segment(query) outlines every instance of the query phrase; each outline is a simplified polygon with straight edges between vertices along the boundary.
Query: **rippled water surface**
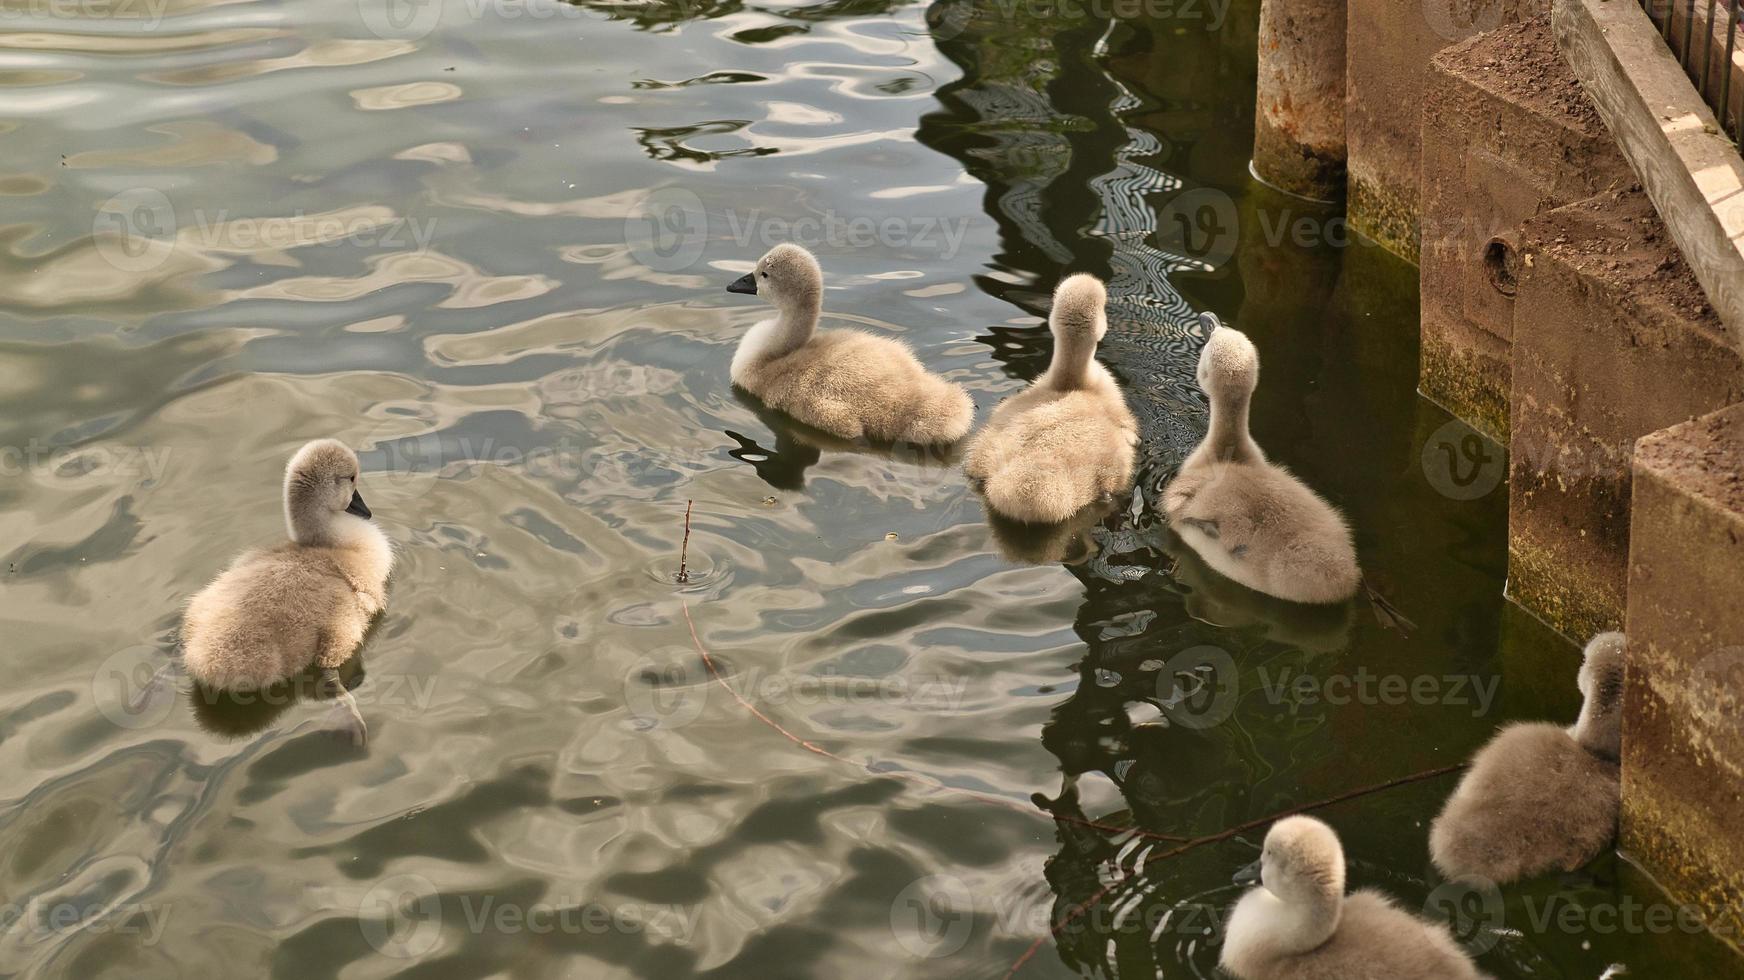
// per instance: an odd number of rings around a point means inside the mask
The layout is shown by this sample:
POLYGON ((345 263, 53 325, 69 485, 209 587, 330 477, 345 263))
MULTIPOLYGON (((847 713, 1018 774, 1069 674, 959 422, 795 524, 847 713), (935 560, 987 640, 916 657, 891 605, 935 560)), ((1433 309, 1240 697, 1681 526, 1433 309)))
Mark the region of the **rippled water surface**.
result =
MULTIPOLYGON (((737 2, 0 0, 0 507, 5 655, 0 662, 0 977, 786 977, 1211 976, 1220 914, 1251 879, 1257 833, 1147 863, 1159 834, 1196 835, 1461 758, 1512 717, 1573 718, 1576 652, 1503 602, 1505 491, 1453 480, 1439 454, 1446 415, 1415 396, 1415 276, 1307 205, 1270 196, 1249 181, 1255 4, 1158 6, 1121 21, 1074 3, 737 2), (721 289, 771 244, 798 236, 822 256, 828 321, 897 333, 987 410, 1046 365, 1045 297, 1064 270, 1108 277, 1116 322, 1102 354, 1126 383, 1147 437, 1139 496, 1100 523, 1039 540, 991 527, 950 459, 837 447, 733 394, 726 373, 734 343, 765 308, 721 289), (389 607, 347 676, 372 730, 367 749, 337 740, 309 684, 244 702, 193 692, 129 703, 173 647, 181 604, 241 549, 280 537, 280 468, 301 441, 330 434, 361 449, 364 493, 400 554, 389 607), (1208 308, 1250 332, 1266 360, 1254 425, 1262 445, 1350 514, 1369 577, 1419 625, 1409 640, 1381 629, 1366 607, 1307 616, 1217 584, 1156 525, 1154 492, 1204 427, 1191 313, 1208 308), (1436 680, 1432 704, 1279 693, 1287 681, 1372 675, 1436 680), (1223 716, 1208 723, 1158 692, 1219 656, 1234 666, 1223 716), (684 585, 675 584, 687 501, 694 501, 684 585), (1484 707, 1452 677, 1500 685, 1484 707), (1300 217, 1313 232, 1304 244, 1277 230, 1300 217)), ((1532 928, 1528 898, 1595 907, 1658 899, 1624 863, 1611 860, 1507 894, 1506 914, 1471 934, 1498 977, 1713 975, 1705 939, 1532 928)), ((1435 887, 1423 838, 1451 782, 1442 777, 1323 810, 1345 837, 1354 877, 1420 908, 1435 887)))

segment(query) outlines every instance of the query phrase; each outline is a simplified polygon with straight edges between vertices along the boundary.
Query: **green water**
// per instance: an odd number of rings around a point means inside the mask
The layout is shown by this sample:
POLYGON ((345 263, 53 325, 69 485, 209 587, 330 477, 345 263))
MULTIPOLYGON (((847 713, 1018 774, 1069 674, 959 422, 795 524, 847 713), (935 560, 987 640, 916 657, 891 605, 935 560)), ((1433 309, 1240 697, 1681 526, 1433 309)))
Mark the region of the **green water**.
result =
MULTIPOLYGON (((1212 976, 1219 918, 1247 884, 1257 832, 1159 861, 1123 827, 1193 836, 1465 757, 1507 719, 1574 717, 1576 650, 1503 602, 1505 500, 1495 447, 1469 447, 1416 392, 1416 276, 1319 210, 1260 191, 1248 178, 1256 8, 869 2, 407 4, 161 0, 79 5, 0 0, 0 549, 5 551, 0 682, 0 977, 925 977, 1212 976), (726 378, 734 343, 764 308, 722 289, 768 246, 796 234, 822 257, 830 321, 897 333, 988 410, 1046 364, 1045 298, 1064 271, 1108 277, 1115 321, 1102 356, 1125 382, 1147 436, 1138 499, 1094 526, 1040 541, 991 527, 949 458, 841 451, 735 397, 726 378), (277 483, 289 452, 318 435, 360 448, 365 496, 400 553, 387 611, 347 676, 372 730, 367 749, 336 741, 307 685, 243 703, 191 692, 129 710, 142 678, 172 651, 181 604, 240 550, 281 536, 277 483), (1261 445, 1349 514, 1368 575, 1418 626, 1408 639, 1382 629, 1366 607, 1305 614, 1216 583, 1156 525, 1155 492, 1203 428, 1190 314, 1208 308, 1252 335, 1265 362, 1253 425, 1261 445), (1211 708, 1165 696, 1204 664, 1230 666, 1211 708), (1353 686, 1366 677, 1426 683, 1404 702, 1353 686), (1106 884, 1114 887, 1024 961, 1029 946, 1106 884), (689 500, 688 584, 674 585, 689 500)), ((1606 926, 1602 911, 1664 900, 1609 856, 1584 871, 1508 890, 1500 914, 1469 894, 1430 906, 1480 911, 1462 930, 1496 977, 1713 976, 1736 968, 1703 936, 1606 926), (1577 926, 1539 922, 1550 900, 1575 903, 1577 926)), ((1354 879, 1421 909, 1436 887, 1423 840, 1451 781, 1443 776, 1322 810, 1344 838, 1354 879)))

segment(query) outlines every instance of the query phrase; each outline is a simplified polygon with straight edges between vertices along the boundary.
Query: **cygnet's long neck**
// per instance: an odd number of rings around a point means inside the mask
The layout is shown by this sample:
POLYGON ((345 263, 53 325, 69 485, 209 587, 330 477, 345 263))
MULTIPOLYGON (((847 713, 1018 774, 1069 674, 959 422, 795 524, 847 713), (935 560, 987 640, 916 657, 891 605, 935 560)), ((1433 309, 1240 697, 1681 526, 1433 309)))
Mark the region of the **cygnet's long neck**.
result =
POLYGON ((1225 392, 1210 396, 1210 424, 1206 443, 1215 459, 1221 461, 1243 463, 1263 460, 1263 454, 1249 433, 1249 411, 1251 392, 1225 392))
POLYGON ((1321 946, 1336 932, 1342 914, 1344 897, 1337 893, 1321 890, 1308 897, 1299 896, 1291 900, 1280 903, 1284 913, 1279 920, 1279 940, 1285 947, 1298 952, 1305 952, 1321 946))
POLYGON ((808 289, 796 297, 785 299, 777 305, 777 315, 764 336, 760 338, 757 353, 760 358, 778 357, 794 351, 809 341, 815 333, 821 313, 822 289, 808 289))
POLYGON ((1343 908, 1343 895, 1319 892, 1307 899, 1298 898, 1285 901, 1262 886, 1253 890, 1238 903, 1227 928, 1226 944, 1240 948, 1242 954, 1262 959, 1303 954, 1318 948, 1331 938, 1338 928, 1343 908))
POLYGON ((286 507, 287 528, 292 541, 301 546, 340 548, 350 547, 368 539, 376 529, 366 519, 347 513, 335 514, 321 511, 317 506, 304 506, 295 501, 287 500, 286 507))
POLYGON ((1090 325, 1077 325, 1055 332, 1055 349, 1045 380, 1046 386, 1060 390, 1073 390, 1085 387, 1096 350, 1094 327, 1090 325))
POLYGON ((1587 697, 1575 724, 1568 729, 1570 736, 1587 751, 1604 758, 1614 760, 1619 758, 1621 746, 1621 717, 1620 692, 1616 692, 1608 701, 1596 691, 1587 697))

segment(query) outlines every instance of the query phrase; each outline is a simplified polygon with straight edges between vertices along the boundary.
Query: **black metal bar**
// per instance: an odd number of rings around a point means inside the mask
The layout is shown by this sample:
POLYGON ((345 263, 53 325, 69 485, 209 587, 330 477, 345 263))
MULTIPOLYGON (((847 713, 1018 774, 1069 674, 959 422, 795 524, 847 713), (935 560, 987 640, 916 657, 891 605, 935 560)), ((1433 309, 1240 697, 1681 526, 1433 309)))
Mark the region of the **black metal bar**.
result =
MULTIPOLYGON (((1666 41, 1669 49, 1671 43, 1673 15, 1675 0, 1665 0, 1665 5, 1664 20, 1661 26, 1662 31, 1662 35, 1666 41)), ((1649 0, 1650 3, 1655 0, 1649 0)))
POLYGON ((1690 67, 1690 54, 1693 36, 1695 0, 1686 0, 1686 19, 1683 48, 1679 59, 1687 73, 1690 67))
MULTIPOLYGON (((1723 65, 1723 73, 1717 115, 1718 122, 1723 131, 1726 124, 1726 115, 1730 107, 1730 83, 1734 69, 1733 56, 1738 26, 1737 19, 1739 0, 1728 0, 1728 34, 1723 65)), ((1734 141, 1744 144, 1744 110, 1737 115, 1737 133, 1734 141)))
POLYGON ((1705 37, 1704 53, 1701 76, 1698 87, 1699 92, 1705 101, 1709 99, 1709 78, 1714 42, 1715 13, 1717 0, 1708 0, 1708 7, 1704 33, 1705 37))

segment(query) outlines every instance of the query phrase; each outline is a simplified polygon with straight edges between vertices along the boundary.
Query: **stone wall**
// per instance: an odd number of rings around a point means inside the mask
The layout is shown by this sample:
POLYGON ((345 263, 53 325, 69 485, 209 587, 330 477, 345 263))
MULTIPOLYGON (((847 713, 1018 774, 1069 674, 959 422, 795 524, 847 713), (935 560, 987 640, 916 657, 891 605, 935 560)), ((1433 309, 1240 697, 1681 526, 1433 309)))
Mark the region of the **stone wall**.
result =
POLYGON ((1534 217, 1521 225, 1522 270, 1513 328, 1509 502, 1509 596, 1578 642, 1602 630, 1624 628, 1630 531, 1631 458, 1636 440, 1657 430, 1744 400, 1744 366, 1645 194, 1635 188, 1602 194, 1534 217))
POLYGON ((1547 15, 1479 35, 1443 50, 1430 64, 1424 95, 1420 170, 1422 341, 1422 392, 1500 443, 1508 442, 1510 374, 1516 296, 1522 274, 1520 224, 1537 214, 1634 181, 1632 173, 1570 70, 1558 56, 1547 15))
POLYGON ((1666 429, 1639 441, 1634 458, 1633 528, 1628 577, 1629 671, 1625 690, 1622 845, 1678 899, 1704 909, 1711 931, 1736 943, 1744 933, 1744 840, 1737 823, 1744 810, 1744 602, 1739 601, 1744 573, 1744 408, 1743 404, 1666 429))
POLYGON ((1352 227, 1414 263, 1418 261, 1418 178, 1421 128, 1419 114, 1431 58, 1445 46, 1549 9, 1545 0, 1349 0, 1347 16, 1346 141, 1348 149, 1348 211, 1352 227))
MULTIPOLYGON (((1558 48, 1540 3, 1350 0, 1347 32, 1348 216, 1353 227, 1420 264, 1422 392, 1509 449, 1509 597, 1578 645, 1600 630, 1623 628, 1631 639, 1624 726, 1622 847, 1678 900, 1704 908, 1716 934, 1736 944, 1744 932, 1744 840, 1733 825, 1744 810, 1744 364, 1701 287, 1558 48)), ((1573 644, 1566 664, 1524 667, 1573 673, 1573 644)))

